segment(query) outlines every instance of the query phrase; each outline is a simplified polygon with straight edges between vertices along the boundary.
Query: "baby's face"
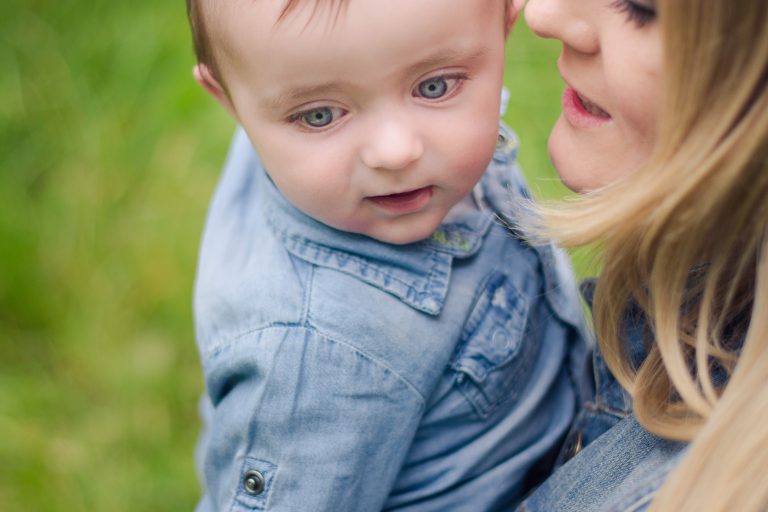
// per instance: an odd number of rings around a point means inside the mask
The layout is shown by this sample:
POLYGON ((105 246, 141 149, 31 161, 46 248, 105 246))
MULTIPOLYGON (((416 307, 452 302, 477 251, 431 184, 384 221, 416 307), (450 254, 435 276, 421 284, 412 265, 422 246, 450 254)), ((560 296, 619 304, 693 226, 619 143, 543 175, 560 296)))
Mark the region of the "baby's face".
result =
POLYGON ((505 37, 503 0, 348 0, 340 11, 306 2, 277 22, 283 2, 263 1, 229 2, 220 14, 217 37, 223 53, 218 62, 232 100, 229 107, 246 130, 271 178, 287 199, 304 212, 330 226, 396 244, 410 243, 430 236, 452 206, 466 196, 483 173, 493 153, 497 138, 500 89, 502 84, 505 37))

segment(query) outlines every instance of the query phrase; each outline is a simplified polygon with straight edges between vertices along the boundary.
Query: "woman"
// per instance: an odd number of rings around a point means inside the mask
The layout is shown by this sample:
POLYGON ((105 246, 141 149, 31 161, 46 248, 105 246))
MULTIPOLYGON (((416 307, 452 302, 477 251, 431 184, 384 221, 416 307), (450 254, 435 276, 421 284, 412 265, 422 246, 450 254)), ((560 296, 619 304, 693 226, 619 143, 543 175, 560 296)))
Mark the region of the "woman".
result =
POLYGON ((583 196, 545 212, 547 231, 569 247, 599 242, 604 267, 594 293, 594 319, 600 350, 595 359, 597 393, 572 432, 572 452, 604 432, 557 471, 520 508, 524 510, 725 510, 768 511, 768 176, 768 1, 752 0, 529 0, 526 10, 526 21, 539 36, 558 39, 564 44, 558 66, 567 85, 563 100, 563 113, 552 132, 548 149, 563 182, 583 196))

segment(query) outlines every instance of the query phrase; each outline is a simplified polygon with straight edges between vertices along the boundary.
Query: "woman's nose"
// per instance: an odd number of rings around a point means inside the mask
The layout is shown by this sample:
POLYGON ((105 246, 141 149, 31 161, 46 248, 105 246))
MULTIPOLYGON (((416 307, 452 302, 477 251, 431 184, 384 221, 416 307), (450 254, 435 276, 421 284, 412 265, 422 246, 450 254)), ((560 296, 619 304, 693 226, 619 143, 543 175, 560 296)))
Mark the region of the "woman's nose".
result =
POLYGON ((599 38, 587 14, 595 8, 584 4, 594 0, 528 0, 524 13, 526 21, 531 30, 540 37, 560 40, 565 47, 569 47, 581 53, 595 53, 599 51, 599 38))
POLYGON ((424 149, 422 141, 417 131, 407 119, 390 119, 380 124, 364 136, 365 140, 361 154, 362 161, 368 168, 375 169, 400 170, 406 168, 422 156, 424 149))

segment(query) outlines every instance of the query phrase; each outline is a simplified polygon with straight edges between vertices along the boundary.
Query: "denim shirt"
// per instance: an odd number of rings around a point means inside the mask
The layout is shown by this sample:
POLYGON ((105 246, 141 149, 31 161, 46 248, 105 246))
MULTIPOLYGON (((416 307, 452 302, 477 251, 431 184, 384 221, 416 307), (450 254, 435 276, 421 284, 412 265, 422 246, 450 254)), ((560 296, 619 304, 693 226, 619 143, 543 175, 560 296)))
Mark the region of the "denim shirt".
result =
POLYGON ((205 425, 196 452, 205 491, 197 510, 350 511, 401 510, 500 510, 514 506, 530 486, 532 474, 560 444, 574 416, 578 401, 575 377, 581 370, 586 352, 582 317, 567 261, 550 246, 533 248, 498 220, 513 222, 514 203, 526 192, 515 162, 517 147, 513 133, 504 131, 488 170, 476 190, 481 206, 451 217, 427 240, 403 246, 388 245, 361 235, 337 231, 310 218, 286 202, 266 174, 242 130, 236 137, 210 209, 202 244, 195 290, 196 332, 207 391, 200 404, 205 425))
MULTIPOLYGON (((563 465, 518 507, 519 512, 638 512, 647 510, 660 487, 684 455, 687 443, 666 440, 648 432, 637 421, 632 412, 632 399, 611 373, 599 350, 595 350, 592 359, 592 371, 595 381, 595 395, 584 403, 569 433, 559 456, 558 463, 563 465)), ((644 335, 645 323, 639 313, 630 311, 625 323, 630 355, 637 365, 645 356, 644 335)), ((583 285, 585 299, 591 304, 594 288, 594 280, 583 285)))

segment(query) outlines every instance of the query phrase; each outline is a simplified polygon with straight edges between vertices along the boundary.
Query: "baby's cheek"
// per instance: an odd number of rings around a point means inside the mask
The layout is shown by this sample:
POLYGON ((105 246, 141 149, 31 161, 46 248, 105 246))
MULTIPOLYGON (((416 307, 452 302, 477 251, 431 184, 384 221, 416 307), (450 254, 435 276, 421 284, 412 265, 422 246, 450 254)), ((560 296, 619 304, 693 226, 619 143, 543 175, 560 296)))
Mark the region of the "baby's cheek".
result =
POLYGON ((489 131, 471 139, 472 143, 463 145, 462 150, 457 155, 457 161, 464 177, 470 184, 470 189, 478 179, 479 180, 490 162, 497 143, 498 127, 494 124, 494 131, 489 131))

